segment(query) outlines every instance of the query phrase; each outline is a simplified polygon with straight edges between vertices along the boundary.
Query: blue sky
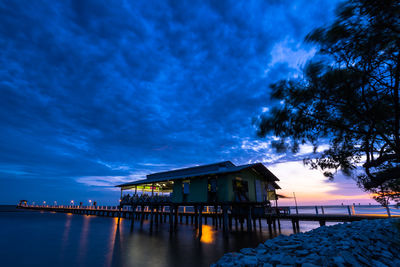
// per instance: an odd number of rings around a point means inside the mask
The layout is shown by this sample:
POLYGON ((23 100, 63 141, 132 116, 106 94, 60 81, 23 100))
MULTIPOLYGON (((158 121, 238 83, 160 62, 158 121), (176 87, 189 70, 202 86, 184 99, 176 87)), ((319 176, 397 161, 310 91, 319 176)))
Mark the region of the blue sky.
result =
MULTIPOLYGON (((15 203, 19 198, 34 201, 82 201, 93 199, 106 203, 117 201, 119 193, 111 187, 122 182, 140 178, 151 172, 228 160, 238 164, 261 161, 285 177, 285 166, 296 166, 301 181, 311 172, 297 163, 310 149, 305 145, 300 155, 278 155, 269 147, 269 139, 257 139, 254 120, 274 104, 269 98, 268 85, 276 80, 300 76, 302 66, 315 52, 316 48, 303 43, 304 36, 315 27, 325 25, 333 20, 336 1, 137 1, 0 1, 0 203, 15 203)), ((312 186, 331 188, 331 193, 344 189, 357 196, 363 193, 340 176, 338 182, 329 184, 312 171, 322 180, 312 186)), ((296 191, 296 182, 285 182, 294 186, 296 191)))

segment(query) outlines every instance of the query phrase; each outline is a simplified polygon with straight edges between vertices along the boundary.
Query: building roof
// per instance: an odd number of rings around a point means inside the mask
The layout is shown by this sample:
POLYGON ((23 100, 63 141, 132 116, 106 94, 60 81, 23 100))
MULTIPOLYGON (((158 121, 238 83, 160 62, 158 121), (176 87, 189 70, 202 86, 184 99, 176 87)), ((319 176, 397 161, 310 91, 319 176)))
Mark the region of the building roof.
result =
POLYGON ((227 161, 217 163, 186 168, 150 174, 146 176, 146 179, 139 180, 119 185, 116 187, 123 187, 161 182, 177 180, 211 175, 225 174, 238 172, 247 169, 251 169, 257 173, 265 177, 269 181, 273 182, 273 184, 276 189, 281 189, 275 182, 280 180, 273 174, 261 163, 248 164, 244 165, 237 166, 232 163, 233 162, 227 161))

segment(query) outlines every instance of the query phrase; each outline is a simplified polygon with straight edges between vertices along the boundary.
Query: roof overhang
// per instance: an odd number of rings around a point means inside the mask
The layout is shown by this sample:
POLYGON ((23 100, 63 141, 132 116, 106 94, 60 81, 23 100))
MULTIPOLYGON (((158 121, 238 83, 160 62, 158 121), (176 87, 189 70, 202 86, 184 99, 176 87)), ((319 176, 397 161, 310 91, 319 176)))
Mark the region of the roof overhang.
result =
MULTIPOLYGON (((217 176, 222 174, 226 174, 235 173, 245 170, 251 170, 263 177, 268 181, 272 183, 275 189, 280 189, 276 182, 280 180, 261 163, 256 163, 254 164, 250 164, 238 166, 231 166, 218 169, 217 170, 201 171, 194 174, 177 175, 173 176, 169 175, 162 176, 164 175, 148 175, 146 179, 144 179, 118 185, 115 187, 126 188, 132 188, 135 186, 149 184, 153 184, 162 182, 166 182, 185 179, 190 179, 207 176, 217 176)), ((161 174, 168 174, 168 172, 160 173, 161 174)))

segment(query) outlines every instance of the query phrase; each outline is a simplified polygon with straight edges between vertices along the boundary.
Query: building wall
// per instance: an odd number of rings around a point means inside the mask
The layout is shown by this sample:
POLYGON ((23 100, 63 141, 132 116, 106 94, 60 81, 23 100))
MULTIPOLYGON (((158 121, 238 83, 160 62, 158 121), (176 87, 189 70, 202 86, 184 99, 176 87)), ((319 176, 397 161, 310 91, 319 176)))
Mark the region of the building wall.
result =
POLYGON ((177 203, 182 202, 183 200, 182 182, 182 180, 176 180, 175 182, 174 180, 173 191, 171 198, 171 201, 177 203))
MULTIPOLYGON (((188 202, 206 202, 207 200, 208 192, 207 190, 208 182, 206 178, 196 178, 190 180, 189 191, 189 193, 187 199, 188 202)), ((174 182, 173 191, 171 199, 172 199, 172 202, 178 203, 183 202, 183 180, 177 180, 175 181, 174 182)))
MULTIPOLYGON (((264 188, 265 183, 264 179, 254 172, 250 170, 245 170, 240 172, 231 174, 226 174, 217 178, 217 200, 222 202, 227 201, 234 201, 233 181, 236 177, 240 177, 244 181, 248 181, 248 193, 249 201, 253 202, 257 201, 256 190, 256 186, 255 184, 257 179, 262 181, 261 183, 261 187, 263 198, 265 193, 263 188, 264 188)), ((190 179, 189 194, 187 200, 189 202, 208 202, 208 181, 207 176, 203 178, 198 178, 190 179)), ((176 180, 174 183, 172 197, 172 201, 176 203, 182 202, 183 200, 182 180, 176 180)))
POLYGON ((188 196, 188 201, 191 202, 206 202, 207 200, 208 191, 207 190, 208 182, 207 178, 196 178, 190 180, 190 184, 189 189, 190 187, 190 192, 188 196))
POLYGON ((222 202, 225 201, 231 201, 230 193, 230 187, 231 179, 229 175, 225 175, 221 177, 218 177, 217 180, 217 200, 222 202))
POLYGON ((248 181, 248 195, 250 201, 257 201, 256 188, 256 180, 261 180, 261 188, 262 200, 266 194, 264 188, 266 181, 256 173, 250 170, 244 170, 244 171, 237 173, 225 175, 221 181, 222 185, 218 187, 218 191, 222 186, 223 190, 218 194, 221 194, 221 201, 234 201, 233 181, 236 177, 240 177, 244 181, 248 181))

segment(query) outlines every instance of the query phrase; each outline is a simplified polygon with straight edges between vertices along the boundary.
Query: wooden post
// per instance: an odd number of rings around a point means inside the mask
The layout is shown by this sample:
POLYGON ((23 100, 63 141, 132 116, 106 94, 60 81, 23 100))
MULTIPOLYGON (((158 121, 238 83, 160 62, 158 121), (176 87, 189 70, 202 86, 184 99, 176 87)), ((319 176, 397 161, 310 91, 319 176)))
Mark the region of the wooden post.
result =
MULTIPOLYGON (((270 216, 267 220, 268 226, 268 228, 270 236, 272 236, 272 220, 270 216)), ((293 219, 292 222, 293 224, 293 219)), ((293 229, 295 229, 294 227, 293 229)))
POLYGON ((248 207, 247 226, 247 231, 250 232, 252 231, 251 218, 251 207, 248 207))
POLYGON ((216 229, 218 229, 218 207, 216 204, 214 207, 214 217, 216 229))
POLYGON ((145 213, 144 215, 144 207, 142 204, 141 209, 141 216, 140 221, 141 219, 140 223, 141 227, 143 225, 144 217, 145 213))
POLYGON ((135 208, 137 207, 133 206, 132 208, 131 223, 131 231, 133 231, 134 225, 135 212, 135 208))
POLYGON ((253 221, 253 228, 255 232, 256 230, 256 218, 253 214, 253 219, 252 217, 253 221))
POLYGON ((320 214, 318 212, 318 206, 315 206, 316 215, 320 214))
POLYGON ((228 206, 225 205, 223 208, 223 228, 225 229, 224 231, 228 232, 228 206))
POLYGON ((169 219, 170 227, 170 233, 174 232, 173 231, 173 210, 174 208, 171 204, 170 209, 169 219))
POLYGON ((175 206, 175 212, 174 225, 175 229, 177 229, 178 217, 179 206, 175 206))
MULTIPOLYGON (((298 232, 296 230, 295 219, 292 219, 292 221, 293 233, 294 233, 298 232)), ((272 231, 273 230, 269 231, 272 232, 272 231)))
POLYGON ((200 205, 199 210, 198 222, 199 226, 199 237, 201 237, 202 233, 202 214, 203 206, 200 205))
POLYGON ((153 206, 150 206, 150 210, 151 208, 150 213, 150 232, 152 232, 153 228, 153 218, 154 216, 153 212, 154 208, 153 206))
POLYGON ((347 207, 349 216, 351 216, 351 214, 352 216, 351 211, 349 204, 347 207))
POLYGON ((321 210, 323 215, 325 215, 324 208, 325 207, 321 206, 321 210))
POLYGON ((195 214, 194 215, 195 219, 194 217, 195 223, 195 229, 199 228, 198 227, 198 208, 196 204, 194 207, 195 212, 194 210, 195 214))
POLYGON ((158 204, 155 208, 155 222, 156 226, 158 226, 159 218, 159 207, 158 204))
POLYGON ((238 219, 236 214, 235 219, 235 226, 237 232, 238 229, 238 219))
POLYGON ((215 226, 215 218, 214 213, 210 213, 212 220, 212 225, 215 226))

